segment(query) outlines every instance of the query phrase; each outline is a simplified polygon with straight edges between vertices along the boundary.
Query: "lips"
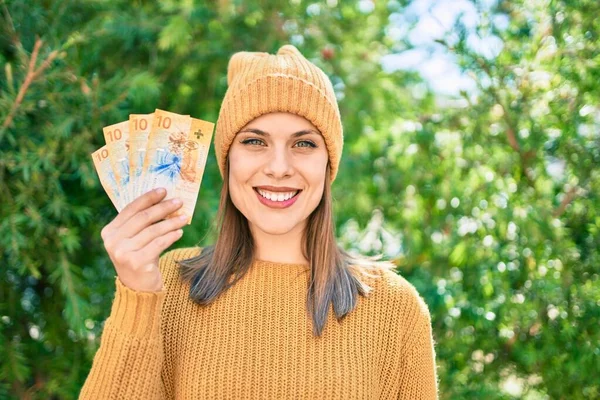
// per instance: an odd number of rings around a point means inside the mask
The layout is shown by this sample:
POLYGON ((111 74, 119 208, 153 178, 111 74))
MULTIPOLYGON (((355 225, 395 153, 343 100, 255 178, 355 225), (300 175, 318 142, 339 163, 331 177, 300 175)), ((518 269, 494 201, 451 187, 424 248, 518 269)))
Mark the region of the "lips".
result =
MULTIPOLYGON (((271 200, 262 196, 259 192, 257 187, 255 187, 254 190, 256 194, 259 201, 266 206, 272 208, 277 209, 281 209, 289 207, 295 203, 299 196, 302 190, 294 190, 292 187, 292 190, 287 192, 291 192, 298 191, 294 196, 287 200, 279 201, 271 200)), ((264 187, 260 187, 261 189, 264 187)), ((285 188, 288 189, 290 188, 285 188)))
POLYGON ((287 200, 291 198, 296 195, 299 191, 279 192, 274 192, 258 189, 255 190, 258 192, 264 197, 273 201, 279 201, 279 202, 287 200))

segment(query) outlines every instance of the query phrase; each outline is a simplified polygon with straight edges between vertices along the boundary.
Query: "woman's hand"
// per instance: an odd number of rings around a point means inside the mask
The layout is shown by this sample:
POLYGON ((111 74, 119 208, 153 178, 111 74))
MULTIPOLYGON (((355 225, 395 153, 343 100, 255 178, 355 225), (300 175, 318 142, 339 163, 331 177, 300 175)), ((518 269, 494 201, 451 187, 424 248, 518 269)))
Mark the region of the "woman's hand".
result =
POLYGON ((102 229, 101 234, 107 252, 116 270, 120 280, 123 284, 135 291, 152 292, 160 291, 163 287, 162 276, 158 267, 159 258, 162 252, 181 237, 183 233, 182 228, 186 223, 188 216, 184 215, 162 220, 182 206, 181 199, 171 199, 167 201, 161 201, 167 193, 162 187, 144 194, 126 206, 113 220, 102 229))

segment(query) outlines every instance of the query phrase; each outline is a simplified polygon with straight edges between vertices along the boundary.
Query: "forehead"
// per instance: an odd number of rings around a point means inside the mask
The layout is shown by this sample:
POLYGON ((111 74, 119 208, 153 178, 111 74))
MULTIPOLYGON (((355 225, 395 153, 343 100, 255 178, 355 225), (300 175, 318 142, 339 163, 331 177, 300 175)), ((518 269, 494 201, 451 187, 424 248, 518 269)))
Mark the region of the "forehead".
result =
POLYGON ((314 130, 318 135, 320 131, 309 121, 303 117, 295 114, 279 112, 262 115, 249 122, 241 130, 252 128, 261 130, 269 133, 273 135, 290 135, 301 130, 314 130))

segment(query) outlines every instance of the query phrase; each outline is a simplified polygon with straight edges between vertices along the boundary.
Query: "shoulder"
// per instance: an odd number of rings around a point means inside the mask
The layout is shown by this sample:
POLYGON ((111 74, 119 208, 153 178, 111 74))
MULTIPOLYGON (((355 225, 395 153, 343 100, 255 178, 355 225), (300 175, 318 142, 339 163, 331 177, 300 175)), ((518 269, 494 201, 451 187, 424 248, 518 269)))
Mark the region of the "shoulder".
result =
POLYGON ((400 274, 396 272, 387 270, 383 272, 384 291, 392 304, 393 308, 406 313, 406 317, 410 319, 412 313, 416 317, 430 320, 430 315, 429 308, 423 297, 418 291, 415 286, 400 274))
POLYGON ((413 284, 395 270, 386 268, 376 268, 375 273, 376 277, 364 281, 373 289, 368 297, 373 300, 375 306, 379 312, 382 322, 386 325, 385 330, 390 330, 388 333, 398 335, 402 341, 408 337, 418 333, 427 327, 431 325, 431 317, 428 305, 422 296, 413 284))

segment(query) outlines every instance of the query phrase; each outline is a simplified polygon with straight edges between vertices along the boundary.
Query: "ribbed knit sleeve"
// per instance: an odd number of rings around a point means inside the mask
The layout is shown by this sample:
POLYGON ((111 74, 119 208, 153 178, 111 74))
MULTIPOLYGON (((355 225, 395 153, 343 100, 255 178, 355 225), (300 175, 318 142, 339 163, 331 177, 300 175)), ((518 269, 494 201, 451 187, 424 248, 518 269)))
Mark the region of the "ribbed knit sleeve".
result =
POLYGON ((401 400, 438 400, 437 383, 437 375, 435 359, 434 341, 432 337, 432 333, 431 324, 428 311, 425 312, 420 318, 410 339, 402 352, 403 356, 400 362, 399 368, 402 372, 400 376, 398 399, 401 400))
POLYGON ((165 398, 161 374, 164 359, 163 340, 161 332, 161 313, 165 296, 165 289, 159 292, 141 292, 135 291, 126 286, 116 277, 116 290, 111 312, 105 323, 100 344, 93 361, 92 367, 78 399, 145 399, 156 400, 165 398))

